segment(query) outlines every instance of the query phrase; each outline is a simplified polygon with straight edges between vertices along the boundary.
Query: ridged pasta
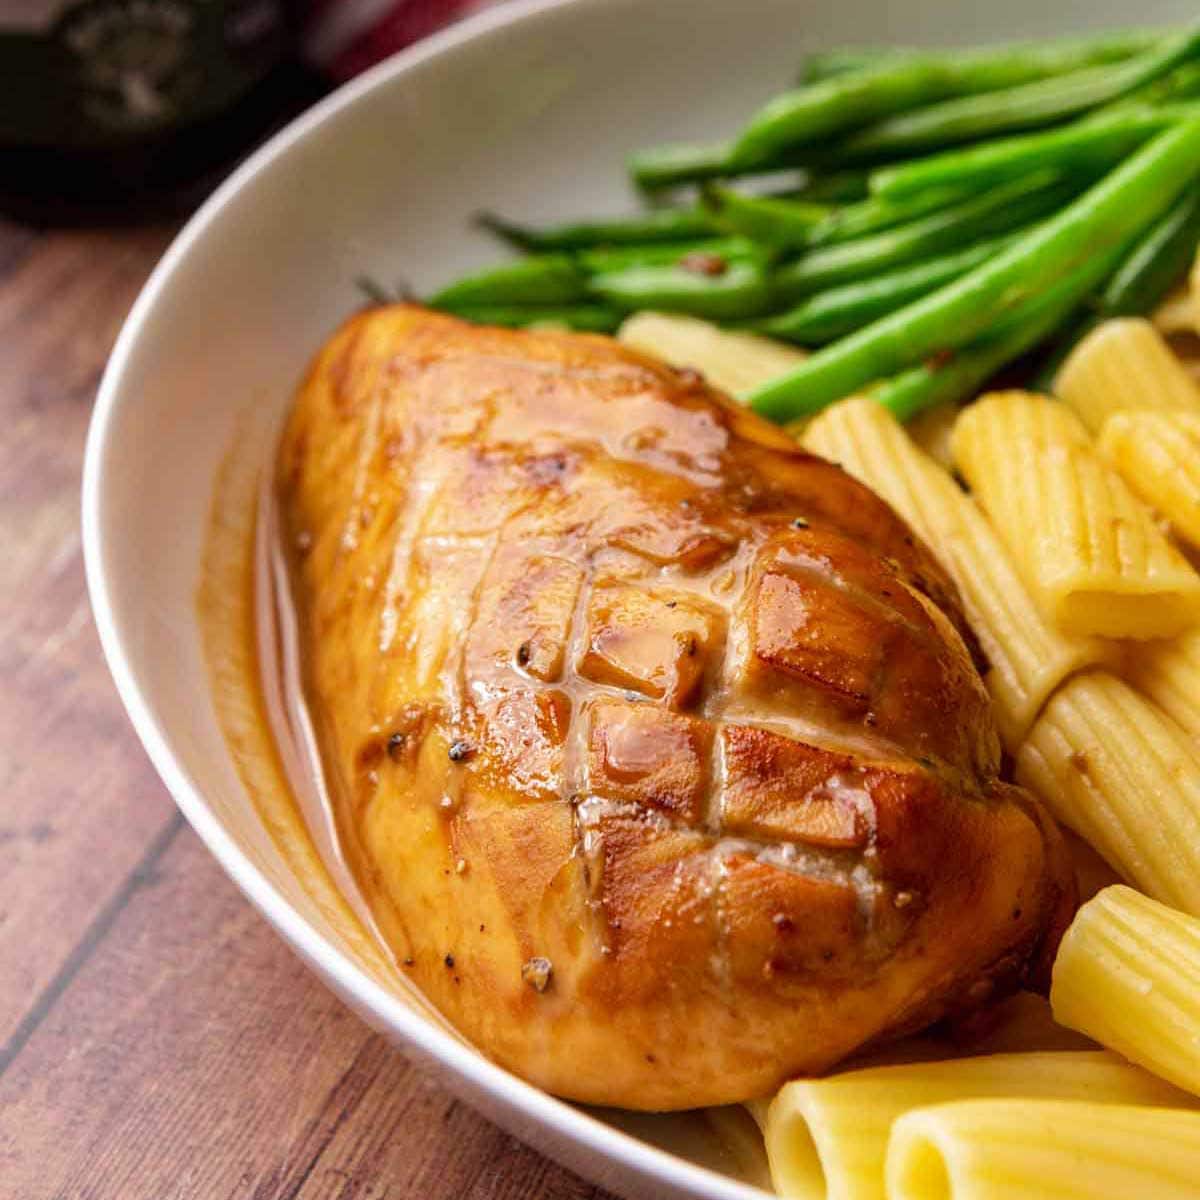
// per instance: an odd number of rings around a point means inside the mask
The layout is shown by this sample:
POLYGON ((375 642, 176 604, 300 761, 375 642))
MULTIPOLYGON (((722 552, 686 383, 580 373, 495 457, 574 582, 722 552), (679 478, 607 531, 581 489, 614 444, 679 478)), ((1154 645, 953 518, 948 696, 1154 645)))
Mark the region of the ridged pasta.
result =
POLYGON ((1072 637, 1057 630, 1043 617, 996 534, 972 499, 965 495, 949 475, 915 445, 898 422, 872 399, 854 398, 832 406, 815 418, 802 439, 807 448, 835 461, 885 498, 937 554, 961 591, 967 615, 991 664, 986 676, 1004 743, 1015 753, 1046 698, 1065 679, 1078 670, 1112 658, 1112 649, 1100 640, 1072 637))
POLYGON ((954 425, 961 409, 957 404, 943 403, 916 416, 906 424, 905 429, 913 441, 940 466, 948 471, 953 469, 953 458, 951 448, 951 438, 954 425))
POLYGON ((1163 534, 1150 511, 1095 451, 1083 425, 1065 406, 1028 392, 991 393, 962 412, 951 439, 955 460, 1044 610, 1060 628, 1077 634, 1139 639, 1172 636, 1200 620, 1200 576, 1163 534))
POLYGON ((1134 492, 1166 518, 1181 537, 1196 546, 1200 546, 1200 413, 1127 411, 1113 414, 1105 422, 1099 440, 1100 447, 1134 492))
POLYGON ((1179 361, 1190 377, 1200 386, 1200 358, 1196 354, 1193 346, 1181 347, 1179 361))
POLYGON ((1189 285, 1182 284, 1167 295, 1151 315, 1151 322, 1159 333, 1168 338, 1172 335, 1197 332, 1197 315, 1194 295, 1189 285))
POLYGON ((735 396, 758 388, 804 361, 807 355, 801 350, 770 338, 748 333, 727 331, 698 318, 639 311, 625 320, 617 334, 618 340, 635 349, 655 356, 678 368, 692 368, 702 373, 711 384, 735 396))
POLYGON ((1080 909, 1063 940, 1053 970, 1051 1002, 1058 1020, 1092 1037, 1181 1088, 1200 1095, 1200 921, 1121 885, 1103 890, 1080 909))
POLYGON ((1139 645, 1128 657, 1125 676, 1134 687, 1170 716, 1194 739, 1200 739, 1200 628, 1173 639, 1139 645))
POLYGON ((1007 1054, 879 1067, 852 1071, 816 1080, 799 1080, 784 1086, 765 1112, 764 1133, 774 1186, 782 1196, 826 1196, 828 1200, 883 1200, 888 1139, 894 1120, 911 1109, 977 1097, 1068 1098, 1123 1105, 1187 1105, 1189 1096, 1105 1051, 1071 1051, 1054 1053, 1007 1054))
POLYGON ((1196 1200, 1197 1167, 1200 1162, 1200 1112, 1073 1101, 1008 1099, 966 1101, 910 1111, 896 1121, 888 1148, 886 1172, 888 1200, 1093 1200, 1196 1200))
POLYGON ((1125 682, 1104 671, 1092 671, 1067 681, 1047 704, 1017 757, 1016 780, 1042 797, 1057 819, 1087 839, 1119 873, 1151 896, 1194 914, 1200 914, 1200 759, 1180 727, 1125 682))
POLYGON ((1132 409, 1200 411, 1200 390, 1150 321, 1140 318, 1121 318, 1105 321, 1080 341, 1063 364, 1054 379, 1053 391, 1077 413, 1088 429, 1097 434, 1111 413, 1132 409))

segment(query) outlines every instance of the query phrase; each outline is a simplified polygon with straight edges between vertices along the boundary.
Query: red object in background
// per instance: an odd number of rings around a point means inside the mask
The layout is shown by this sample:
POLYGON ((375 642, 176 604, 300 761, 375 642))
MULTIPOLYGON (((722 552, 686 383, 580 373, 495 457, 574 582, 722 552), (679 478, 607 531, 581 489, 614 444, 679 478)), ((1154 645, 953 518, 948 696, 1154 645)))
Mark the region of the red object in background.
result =
POLYGON ((192 208, 253 146, 335 85, 481 5, 481 0, 0 0, 0 210, 33 222, 135 221, 192 208))
POLYGON ((316 0, 305 23, 304 48, 307 59, 325 74, 340 82, 349 78, 474 9, 485 6, 477 0, 316 0))

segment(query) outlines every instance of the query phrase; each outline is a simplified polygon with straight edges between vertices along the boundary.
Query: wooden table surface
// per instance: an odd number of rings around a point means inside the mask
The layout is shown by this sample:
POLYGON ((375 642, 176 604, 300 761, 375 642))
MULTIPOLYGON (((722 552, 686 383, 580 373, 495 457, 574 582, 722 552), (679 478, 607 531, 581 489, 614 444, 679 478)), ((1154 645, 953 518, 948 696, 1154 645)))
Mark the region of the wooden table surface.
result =
POLYGON ((179 815, 128 726, 101 655, 85 592, 78 514, 82 453, 96 386, 121 321, 172 232, 168 227, 128 231, 38 232, 0 221, 0 674, 0 1196, 8 1200, 114 1200, 247 1197, 253 1200, 447 1200, 471 1197, 571 1200, 604 1195, 487 1124, 403 1059, 317 982, 238 893, 179 815))

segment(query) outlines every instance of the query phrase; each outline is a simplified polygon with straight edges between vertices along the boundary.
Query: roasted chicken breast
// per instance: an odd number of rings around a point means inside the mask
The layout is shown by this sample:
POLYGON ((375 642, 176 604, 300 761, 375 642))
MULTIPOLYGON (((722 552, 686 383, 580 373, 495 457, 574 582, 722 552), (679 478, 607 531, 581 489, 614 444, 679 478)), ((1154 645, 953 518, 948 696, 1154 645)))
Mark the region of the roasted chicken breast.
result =
POLYGON ((296 398, 278 458, 278 498, 293 574, 308 688, 345 847, 397 958, 432 1002, 484 1053, 541 1087, 579 1101, 663 1110, 745 1100, 799 1073, 820 1072, 857 1049, 971 1008, 1024 978, 1052 947, 1073 900, 1060 838, 1036 801, 1000 778, 1000 747, 952 584, 899 518, 866 488, 704 384, 603 338, 482 328, 405 305, 356 315, 320 352, 296 398))

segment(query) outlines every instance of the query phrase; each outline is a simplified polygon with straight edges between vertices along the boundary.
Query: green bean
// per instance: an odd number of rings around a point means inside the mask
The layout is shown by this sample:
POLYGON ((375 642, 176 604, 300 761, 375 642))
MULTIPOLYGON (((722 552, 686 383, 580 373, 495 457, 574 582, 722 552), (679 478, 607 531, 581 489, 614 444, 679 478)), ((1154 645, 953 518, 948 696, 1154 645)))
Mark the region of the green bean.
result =
POLYGON ((768 196, 748 195, 724 186, 709 184, 703 190, 704 203, 713 220, 729 231, 746 236, 775 247, 797 247, 805 244, 812 229, 831 216, 829 206, 768 196))
MULTIPOLYGON (((643 190, 653 192, 685 184, 794 170, 811 165, 811 155, 802 152, 782 153, 767 164, 739 161, 733 157, 732 143, 716 143, 708 145, 679 143, 658 146, 635 152, 628 160, 628 169, 635 184, 643 190)), ((794 196, 817 203, 833 203, 859 199, 867 194, 867 171, 859 169, 850 169, 817 173, 797 189, 790 189, 794 196)))
POLYGON ((861 279, 934 255, 1025 225, 1069 200, 1078 189, 1045 173, 1028 181, 1020 181, 968 199, 929 216, 868 237, 812 250, 775 271, 774 294, 778 302, 790 303, 830 287, 861 279))
MULTIPOLYGON (((736 161, 732 155, 732 142, 705 146, 689 144, 668 144, 637 152, 630 157, 628 165, 632 179, 639 188, 648 191, 656 191, 684 184, 701 183, 707 180, 792 171, 810 164, 811 156, 801 153, 781 154, 768 165, 736 161)), ((833 203, 859 199, 867 194, 867 171, 856 169, 817 173, 797 189, 791 189, 793 196, 817 203, 833 203)))
POLYGON ((1098 309, 1103 317, 1138 315, 1151 311, 1186 273, 1195 256, 1200 234, 1200 187, 1193 187, 1183 194, 1166 216, 1139 241, 1115 273, 1100 297, 1098 309))
POLYGON ((902 58, 952 56, 961 60, 964 56, 976 62, 986 59, 1001 62, 1018 57, 1027 60, 1034 55, 1043 75, 1057 74, 1087 66, 1119 61, 1143 52, 1162 42, 1167 33, 1161 29, 1110 33, 1099 36, 1051 42, 1007 43, 976 49, 949 48, 940 52, 904 47, 835 48, 810 54, 805 61, 803 78, 808 83, 876 65, 881 61, 902 58))
POLYGON ((902 422, 940 403, 960 402, 976 394, 996 372, 1044 342, 1080 305, 1085 297, 1112 269, 1122 252, 1120 247, 1096 258, 1014 312, 994 330, 940 362, 927 363, 907 370, 878 386, 870 394, 902 422))
POLYGON ((732 145, 728 143, 701 145, 682 143, 648 148, 634 153, 628 161, 629 172, 636 185, 647 190, 655 190, 691 182, 749 172, 740 169, 732 157, 732 145))
POLYGON ((690 240, 720 232, 710 215, 697 205, 685 208, 661 208, 626 217, 607 218, 538 228, 510 222, 486 211, 477 215, 476 223, 521 250, 534 252, 567 251, 609 246, 690 240))
POLYGON ((811 173, 794 194, 796 198, 812 203, 841 204, 862 200, 869 195, 869 172, 863 168, 826 173, 811 173))
POLYGON ((845 335, 965 274, 1010 244, 1018 234, 1009 235, 977 243, 957 252, 940 256, 876 276, 821 292, 788 311, 755 323, 755 329, 766 334, 808 346, 820 346, 845 335))
POLYGON ((590 281, 591 290, 597 296, 622 310, 631 311, 646 309, 687 314, 719 320, 738 320, 759 316, 770 302, 770 288, 765 270, 755 262, 732 263, 719 273, 709 274, 676 266, 643 266, 594 276, 590 281))
POLYGON ((1195 98, 1200 92, 1200 62, 1187 61, 1164 76, 1132 92, 1109 108, 1116 108, 1126 105, 1162 105, 1195 98))
POLYGON ((1156 80, 1194 56, 1200 48, 1200 29, 1170 39, 1158 48, 1114 66, 1095 67, 983 95, 961 97, 888 118, 846 140, 840 151, 848 161, 904 156, 955 143, 998 136, 1012 131, 1049 125, 1112 102, 1156 80))
POLYGON ((584 275, 572 258, 565 255, 547 255, 527 258, 489 268, 454 282, 430 298, 428 302, 431 307, 454 311, 463 306, 529 304, 568 304, 587 297, 584 275))
POLYGON ((952 70, 922 58, 905 59, 839 76, 776 96, 754 115, 735 140, 730 158, 736 163, 764 165, 775 161, 781 153, 828 140, 833 134, 868 124, 892 112, 903 111, 955 94, 952 70))
POLYGON ((701 238, 685 242, 622 246, 606 249, 582 250, 576 256, 576 261, 588 274, 601 274, 637 266, 672 265, 691 255, 720 258, 728 262, 749 260, 764 261, 768 255, 765 248, 746 237, 734 236, 701 238))
POLYGON ((879 169, 870 175, 873 194, 897 202, 926 195, 930 189, 957 188, 984 189, 1022 176, 1033 170, 1049 168, 1088 170, 1103 170, 1132 152, 1147 139, 1174 122, 1200 112, 1195 106, 1156 109, 1148 107, 1124 110, 1113 109, 1050 131, 1013 137, 949 151, 901 165, 879 169))
POLYGON ((934 129, 952 126, 961 106, 973 129, 1001 111, 1009 122, 1018 119, 1021 105, 1051 110, 1051 115, 1033 124, 1045 123, 1109 101, 1164 74, 1193 54, 1199 34, 1187 33, 1152 44, 1151 49, 1121 64, 1086 67, 1063 76, 1063 61, 1094 62, 1094 58, 1066 55, 1055 45, 1023 47, 1008 53, 964 52, 902 57, 787 92, 772 99, 753 117, 735 140, 732 156, 735 161, 762 164, 772 162, 779 152, 826 141, 833 135, 880 121, 879 127, 850 140, 849 146, 874 153, 881 148, 905 150, 929 145, 929 119, 909 111, 931 105, 929 112, 944 114, 931 122, 934 129), (920 136, 904 141, 911 121, 920 136), (1013 99, 997 103, 986 98, 992 94, 1013 99))
POLYGON ((1158 222, 1152 225, 1132 247, 1092 306, 1092 311, 1078 320, 1038 372, 1037 385, 1050 391, 1059 368, 1076 344, 1104 320, 1122 316, 1140 315, 1151 311, 1186 272, 1195 255, 1200 235, 1200 187, 1193 186, 1181 196, 1172 209, 1158 222))
POLYGON ((921 56, 922 51, 903 47, 837 47, 811 53, 804 60, 797 82, 810 85, 858 71, 877 67, 881 64, 910 59, 921 56))
POLYGON ((818 352, 801 366, 758 390, 751 398, 756 410, 778 421, 788 421, 814 411, 868 383, 890 375, 938 351, 962 347, 1029 298, 1093 256, 1097 257, 1157 219, 1200 171, 1200 120, 1191 120, 1163 132, 1060 213, 974 271, 905 308, 818 352))
POLYGON ((898 204, 877 198, 869 198, 837 209, 793 199, 745 194, 726 186, 707 184, 704 189, 705 202, 715 219, 731 230, 775 247, 796 248, 835 244, 857 238, 901 224, 944 207, 951 201, 961 197, 947 191, 929 191, 898 204))
POLYGON ((965 198, 963 190, 929 188, 918 195, 909 196, 898 202, 885 198, 872 196, 837 209, 811 231, 808 245, 812 247, 836 244, 886 230, 945 208, 965 198))
POLYGON ((463 306, 455 314, 479 324, 517 328, 554 325, 567 329, 590 332, 609 333, 617 330, 623 315, 615 309, 595 304, 535 306, 501 305, 463 306))

